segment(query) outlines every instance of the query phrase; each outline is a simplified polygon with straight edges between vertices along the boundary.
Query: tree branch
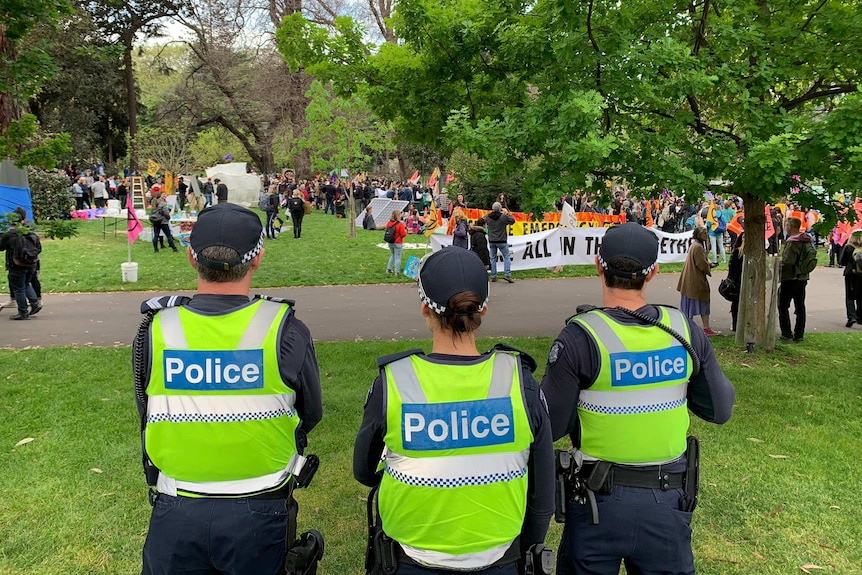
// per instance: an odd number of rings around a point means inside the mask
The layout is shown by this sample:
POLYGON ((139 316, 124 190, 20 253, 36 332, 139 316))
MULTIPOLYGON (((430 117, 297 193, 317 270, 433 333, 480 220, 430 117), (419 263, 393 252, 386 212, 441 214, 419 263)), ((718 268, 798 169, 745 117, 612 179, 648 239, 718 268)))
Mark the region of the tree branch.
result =
POLYGON ((798 98, 791 100, 782 99, 778 106, 779 109, 783 109, 787 111, 794 109, 810 101, 820 98, 828 97, 848 93, 853 93, 858 91, 858 84, 848 84, 846 85, 840 85, 830 86, 823 90, 817 90, 813 88, 803 95, 798 98))
MULTIPOLYGON (((602 71, 601 64, 601 51, 595 38, 592 25, 592 19, 594 4, 594 0, 590 0, 588 8, 587 27, 588 37, 596 55, 596 67, 595 80, 597 91, 607 100, 607 96, 604 91, 601 84, 602 71)), ((603 120, 605 133, 609 133, 611 126, 610 110, 606 106, 603 110, 603 120)))

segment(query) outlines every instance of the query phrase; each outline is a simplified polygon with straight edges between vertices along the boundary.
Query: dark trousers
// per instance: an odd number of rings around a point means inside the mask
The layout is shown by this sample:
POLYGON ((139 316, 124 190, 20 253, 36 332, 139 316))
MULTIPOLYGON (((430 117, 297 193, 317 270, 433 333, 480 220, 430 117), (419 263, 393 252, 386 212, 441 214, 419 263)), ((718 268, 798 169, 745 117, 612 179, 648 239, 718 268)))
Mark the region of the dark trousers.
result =
POLYGON ((301 238, 302 222, 305 213, 291 212, 291 217, 293 228, 294 238, 301 238))
POLYGON ((152 513, 149 529, 143 551, 143 575, 195 574, 206 575, 212 574, 277 575, 283 572, 287 521, 285 500, 235 499, 196 499, 158 494, 152 513))
POLYGON ((335 215, 335 213, 334 198, 331 199, 327 197, 325 206, 324 210, 324 214, 327 214, 331 210, 332 215, 335 215))
POLYGON ((845 289, 845 299, 847 320, 853 320, 858 324, 862 325, 862 276, 857 276, 849 275, 844 277, 845 289))
POLYGON ((186 199, 186 194, 179 194, 178 192, 177 196, 177 200, 178 206, 180 211, 183 211, 185 209, 186 199))
POLYGON ((85 201, 83 196, 77 196, 75 197, 76 209, 78 210, 82 210, 84 209, 85 201))
POLYGON ((13 266, 8 272, 7 278, 9 286, 17 305, 18 313, 24 317, 29 316, 28 303, 34 307, 38 307, 38 298, 31 284, 36 272, 36 267, 13 266))
POLYGON ((732 318, 732 331, 737 331, 737 325, 739 305, 739 298, 738 296, 731 301, 730 311, 732 318))
POLYGON ((567 510, 566 521, 557 559, 556 574, 561 575, 617 575, 623 562, 629 575, 694 575, 695 571, 691 542, 691 513, 680 510, 681 489, 658 490, 616 486, 610 494, 596 494, 600 524, 589 525, 589 506, 570 503, 567 510))
POLYGON ((807 280, 785 280, 780 283, 778 294, 778 314, 781 336, 786 338, 801 339, 804 337, 806 319, 805 296, 807 280), (795 321, 792 331, 789 312, 791 301, 794 305, 795 321))
POLYGON ((171 232, 170 227, 168 223, 160 223, 162 224, 153 223, 153 243, 154 251, 158 252, 160 233, 164 233, 170 247, 174 251, 178 251, 175 245, 171 232))

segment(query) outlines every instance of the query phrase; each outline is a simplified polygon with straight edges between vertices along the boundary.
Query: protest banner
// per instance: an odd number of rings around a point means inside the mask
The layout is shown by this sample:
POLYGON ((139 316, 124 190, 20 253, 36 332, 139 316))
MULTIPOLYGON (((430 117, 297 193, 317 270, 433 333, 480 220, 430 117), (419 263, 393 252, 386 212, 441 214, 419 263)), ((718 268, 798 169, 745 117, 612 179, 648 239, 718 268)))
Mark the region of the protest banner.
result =
MULTIPOLYGON (((534 234, 509 236, 508 241, 512 270, 521 270, 554 267, 568 265, 593 265, 607 227, 592 227, 568 228, 558 227, 534 234)), ((658 237, 659 243, 658 263, 684 263, 692 239, 691 232, 676 234, 667 233, 654 229, 649 229, 658 237)), ((436 251, 452 245, 452 236, 435 234, 431 236, 431 250, 436 251)), ((501 264, 503 256, 498 256, 501 264)))

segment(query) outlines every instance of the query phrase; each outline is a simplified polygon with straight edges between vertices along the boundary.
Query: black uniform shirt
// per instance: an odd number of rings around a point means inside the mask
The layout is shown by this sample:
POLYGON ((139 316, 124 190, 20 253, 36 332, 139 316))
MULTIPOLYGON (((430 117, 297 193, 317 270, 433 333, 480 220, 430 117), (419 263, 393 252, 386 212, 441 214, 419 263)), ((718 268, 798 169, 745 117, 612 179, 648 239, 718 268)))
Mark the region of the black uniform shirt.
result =
MULTIPOLYGON (((523 363, 535 363, 530 357, 522 354, 522 366, 520 379, 523 384, 529 420, 534 437, 528 462, 528 485, 526 514, 520 537, 521 548, 526 549, 533 544, 543 542, 554 507, 554 457, 550 426, 545 401, 540 388, 529 369, 524 369, 523 363)), ((385 446, 384 439, 386 432, 386 415, 383 398, 382 379, 379 375, 374 381, 367 397, 361 426, 355 442, 353 465, 355 479, 364 485, 372 487, 381 482, 382 474, 377 469, 385 446)), ((477 356, 461 356, 433 353, 427 357, 451 363, 472 363, 478 360, 477 356)))
MULTIPOLYGON (((578 323, 570 323, 561 332, 551 347, 548 363, 542 383, 542 389, 548 402, 553 436, 555 440, 570 434, 574 445, 580 447, 580 433, 577 410, 577 406, 580 390, 590 388, 599 373, 600 361, 599 352, 592 337, 578 323)), ((720 368, 711 345, 703 331, 692 320, 688 320, 691 344, 700 358, 700 372, 688 381, 687 399, 688 407, 696 416, 709 422, 724 423, 730 418, 735 397, 734 388, 720 368)), ((604 309, 606 313, 622 324, 641 325, 645 323, 616 309, 604 309)), ((659 312, 656 306, 646 305, 635 311, 650 318, 658 319, 659 312)))

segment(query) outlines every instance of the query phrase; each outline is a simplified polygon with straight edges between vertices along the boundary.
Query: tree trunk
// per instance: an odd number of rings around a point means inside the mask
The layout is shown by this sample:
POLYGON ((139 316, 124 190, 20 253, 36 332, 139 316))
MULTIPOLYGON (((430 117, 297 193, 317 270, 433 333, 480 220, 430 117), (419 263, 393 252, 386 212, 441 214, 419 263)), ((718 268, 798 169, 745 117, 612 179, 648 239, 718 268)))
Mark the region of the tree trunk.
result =
POLYGON ((132 57, 132 42, 130 40, 125 43, 123 60, 124 64, 124 70, 127 98, 127 105, 129 129, 129 169, 132 174, 138 169, 138 149, 136 139, 136 135, 138 130, 137 123, 137 107, 135 81, 132 57))
POLYGON ((775 295, 777 278, 775 271, 778 265, 775 259, 767 255, 765 247, 766 242, 765 233, 766 228, 765 201, 746 193, 739 193, 744 203, 745 220, 744 269, 741 288, 739 314, 736 341, 745 345, 749 352, 756 349, 773 350, 775 343, 775 295))
MULTIPOLYGON (((20 109, 12 94, 0 92, 0 134, 5 133, 13 121, 20 119, 20 109)), ((10 62, 14 62, 17 56, 17 52, 15 48, 14 42, 7 39, 5 33, 5 27, 0 23, 0 61, 4 62, 4 68, 10 62)))

